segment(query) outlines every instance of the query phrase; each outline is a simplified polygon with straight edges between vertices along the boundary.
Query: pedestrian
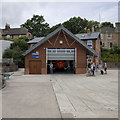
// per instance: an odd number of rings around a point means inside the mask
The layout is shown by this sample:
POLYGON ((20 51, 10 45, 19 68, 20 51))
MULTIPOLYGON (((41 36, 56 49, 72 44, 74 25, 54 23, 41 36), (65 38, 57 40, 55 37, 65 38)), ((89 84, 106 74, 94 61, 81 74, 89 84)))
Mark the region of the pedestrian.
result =
POLYGON ((95 65, 95 64, 93 64, 93 75, 94 77, 95 65))
POLYGON ((105 62, 104 69, 106 75, 107 73, 107 64, 105 62))
POLYGON ((50 72, 52 75, 53 71, 53 64, 51 62, 50 67, 50 72))
POLYGON ((98 65, 97 63, 96 73, 98 70, 98 65))

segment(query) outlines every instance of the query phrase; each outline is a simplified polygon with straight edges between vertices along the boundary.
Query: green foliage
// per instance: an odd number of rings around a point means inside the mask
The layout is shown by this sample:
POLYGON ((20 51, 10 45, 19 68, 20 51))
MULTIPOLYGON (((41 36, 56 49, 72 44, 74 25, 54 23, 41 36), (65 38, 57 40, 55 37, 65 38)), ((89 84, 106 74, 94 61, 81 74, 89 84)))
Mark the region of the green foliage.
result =
POLYGON ((25 40, 25 39, 21 37, 21 38, 14 40, 14 43, 11 44, 10 49, 12 49, 16 47, 19 47, 22 51, 26 51, 28 49, 28 45, 25 40))
POLYGON ((70 31, 74 34, 80 33, 82 30, 84 32, 88 22, 86 19, 83 19, 79 17, 75 17, 71 18, 67 21, 62 24, 70 31))
POLYGON ((10 48, 6 49, 4 53, 3 54, 3 58, 13 58, 16 64, 18 64, 18 67, 24 67, 24 56, 21 55, 28 49, 28 46, 25 40, 26 39, 20 38, 13 41, 15 42, 11 44, 10 48))
POLYGON ((101 50, 101 57, 104 63, 105 62, 120 62, 120 53, 119 55, 120 51, 120 48, 119 50, 117 45, 113 45, 113 48, 109 49, 111 50, 103 48, 101 50))
POLYGON ((47 23, 45 23, 45 18, 44 20, 43 16, 35 15, 34 14, 32 18, 27 20, 24 24, 21 25, 21 27, 26 27, 33 36, 39 37, 46 36, 48 34, 49 28, 49 24, 47 23))
POLYGON ((97 31, 99 30, 100 23, 96 21, 91 20, 89 21, 88 22, 87 28, 91 28, 90 29, 92 32, 92 28, 94 25, 94 30, 97 31))
POLYGON ((60 27, 61 24, 58 24, 54 26, 49 29, 49 33, 53 32, 55 30, 59 27, 60 27))
POLYGON ((114 28, 114 25, 110 22, 102 22, 101 24, 101 28, 105 27, 109 27, 114 28))
MULTIPOLYGON (((65 27, 74 34, 83 33, 87 32, 88 27, 89 29, 93 29, 92 28, 93 25, 96 31, 97 30, 99 29, 99 22, 95 21, 89 21, 86 19, 85 18, 83 19, 80 17, 72 17, 74 18, 71 18, 67 21, 63 22, 65 23, 62 23, 64 26, 65 27)), ((49 33, 53 31, 61 25, 59 24, 56 25, 50 28, 49 33)))
MULTIPOLYGON (((94 26, 94 30, 97 31, 100 29, 100 27, 101 25, 101 28, 104 27, 108 27, 108 26, 113 28, 114 27, 112 23, 110 22, 104 22, 100 25, 100 23, 97 21, 92 20, 88 20, 84 18, 84 19, 80 17, 73 17, 68 20, 62 23, 64 26, 65 27, 74 34, 82 33, 86 33, 88 28, 89 28, 91 31, 93 26, 94 26)), ((24 24, 21 25, 21 27, 26 27, 33 36, 40 37, 45 36, 52 32, 60 26, 60 24, 58 24, 54 26, 53 26, 50 28, 48 23, 45 23, 45 20, 43 16, 35 15, 34 14, 32 18, 27 20, 24 24)))

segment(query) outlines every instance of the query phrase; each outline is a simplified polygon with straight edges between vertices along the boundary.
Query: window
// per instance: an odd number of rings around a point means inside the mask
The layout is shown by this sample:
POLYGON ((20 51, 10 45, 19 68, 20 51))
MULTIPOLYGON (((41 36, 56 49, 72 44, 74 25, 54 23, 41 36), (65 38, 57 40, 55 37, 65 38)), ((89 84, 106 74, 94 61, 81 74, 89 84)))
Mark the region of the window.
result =
POLYGON ((101 39, 103 39, 103 34, 101 34, 101 39))
POLYGON ((92 40, 89 40, 87 43, 87 44, 91 49, 92 47, 92 40))
POLYGON ((112 48, 112 42, 110 42, 110 48, 112 48))
POLYGON ((111 34, 109 34, 107 35, 108 39, 111 39, 111 34))

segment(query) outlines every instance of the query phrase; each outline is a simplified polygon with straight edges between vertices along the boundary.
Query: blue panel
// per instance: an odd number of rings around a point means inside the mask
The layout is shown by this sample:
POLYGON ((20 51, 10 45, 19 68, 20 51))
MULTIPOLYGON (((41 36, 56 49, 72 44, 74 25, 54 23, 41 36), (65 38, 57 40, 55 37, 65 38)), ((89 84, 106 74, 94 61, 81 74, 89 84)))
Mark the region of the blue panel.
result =
POLYGON ((39 52, 32 52, 31 55, 39 55, 39 52))
POLYGON ((31 58, 41 58, 38 56, 31 56, 31 58))

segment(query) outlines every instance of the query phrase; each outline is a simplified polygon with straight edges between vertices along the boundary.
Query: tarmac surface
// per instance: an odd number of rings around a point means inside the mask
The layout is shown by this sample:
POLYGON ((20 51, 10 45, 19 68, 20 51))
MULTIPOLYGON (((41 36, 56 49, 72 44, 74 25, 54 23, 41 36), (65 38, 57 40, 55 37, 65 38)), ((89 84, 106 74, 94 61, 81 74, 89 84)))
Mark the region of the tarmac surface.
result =
POLYGON ((86 75, 74 74, 69 74, 37 75, 23 75, 24 73, 23 69, 21 69, 17 72, 15 72, 13 76, 7 81, 7 85, 2 91, 2 117, 5 118, 62 118, 73 118, 118 118, 118 70, 108 70, 108 74, 106 75, 102 75, 98 72, 97 71, 96 76, 92 77, 86 77, 86 75))

